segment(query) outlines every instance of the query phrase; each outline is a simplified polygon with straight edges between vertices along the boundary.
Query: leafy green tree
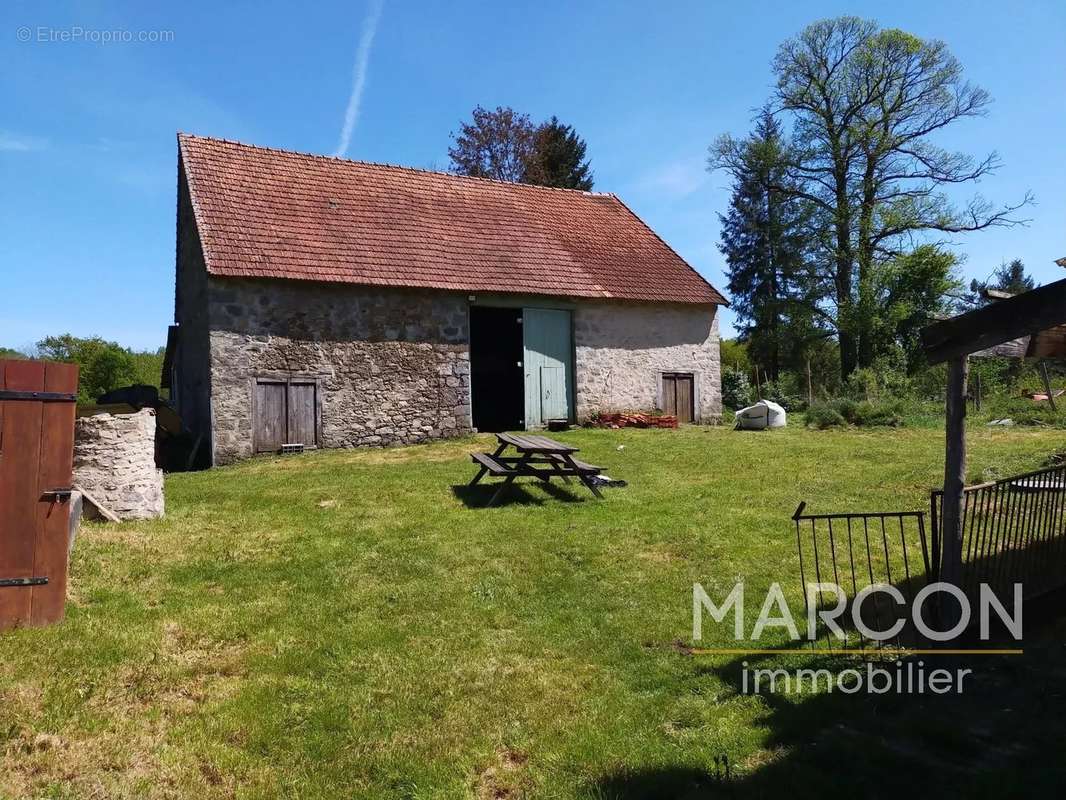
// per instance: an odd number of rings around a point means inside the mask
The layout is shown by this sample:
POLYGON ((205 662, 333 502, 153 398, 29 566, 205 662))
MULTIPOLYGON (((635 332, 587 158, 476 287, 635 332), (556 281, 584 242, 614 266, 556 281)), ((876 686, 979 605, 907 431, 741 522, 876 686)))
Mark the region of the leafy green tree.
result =
POLYGON ((457 174, 513 182, 522 182, 533 154, 536 130, 528 115, 519 113, 508 107, 498 107, 493 111, 477 106, 472 113, 472 121, 460 123, 459 134, 452 133, 453 144, 448 148, 452 171, 457 174))
POLYGON ((728 288, 739 323, 739 330, 752 360, 764 368, 770 379, 776 381, 799 333, 801 340, 817 334, 812 328, 812 313, 818 309, 809 291, 809 256, 812 250, 810 222, 812 207, 787 175, 791 157, 776 119, 769 111, 764 111, 757 121, 754 133, 740 144, 725 138, 712 147, 709 168, 725 168, 733 177, 733 190, 727 214, 720 215, 721 229, 720 249, 727 261, 728 288))
MULTIPOLYGON (((135 383, 138 377, 136 363, 133 355, 129 350, 114 342, 106 341, 99 337, 81 338, 68 334, 48 337, 37 343, 37 355, 45 359, 77 363, 79 368, 78 402, 93 403, 98 396, 108 391, 135 383)), ((152 383, 158 386, 158 375, 152 383)))
POLYGON ((554 116, 536 129, 532 151, 522 179, 524 183, 561 188, 592 190, 593 178, 589 162, 586 158, 587 143, 576 133, 573 127, 562 123, 554 116))
POLYGON ((950 297, 961 285, 955 274, 958 259, 954 254, 935 245, 928 244, 876 265, 873 276, 875 301, 881 312, 874 317, 874 323, 870 333, 875 361, 896 358, 902 367, 912 372, 924 365, 919 334, 921 329, 943 314, 950 313, 950 297))
POLYGON ((154 351, 132 352, 135 372, 135 379, 134 383, 159 387, 161 379, 162 367, 165 354, 165 348, 161 347, 154 351))
POLYGON ((747 344, 737 339, 720 339, 720 360, 723 368, 727 367, 747 373, 752 369, 747 349, 747 344))
MULTIPOLYGON (((988 93, 964 80, 962 68, 943 42, 924 39, 853 16, 817 21, 781 45, 772 65, 776 76, 775 109, 790 115, 794 147, 787 188, 814 205, 821 218, 825 295, 820 306, 831 314, 839 345, 842 376, 873 362, 877 348, 878 291, 877 266, 910 250, 917 236, 955 234, 1019 222, 1011 214, 1032 199, 1028 195, 1017 205, 996 207, 978 195, 959 207, 947 195, 990 174, 999 163, 995 152, 979 159, 938 147, 932 139, 957 120, 984 115, 990 102, 988 93)), ((718 145, 737 156, 745 145, 726 138, 718 145)))
POLYGON ((24 359, 28 357, 25 354, 18 350, 6 347, 0 347, 0 359, 24 359))

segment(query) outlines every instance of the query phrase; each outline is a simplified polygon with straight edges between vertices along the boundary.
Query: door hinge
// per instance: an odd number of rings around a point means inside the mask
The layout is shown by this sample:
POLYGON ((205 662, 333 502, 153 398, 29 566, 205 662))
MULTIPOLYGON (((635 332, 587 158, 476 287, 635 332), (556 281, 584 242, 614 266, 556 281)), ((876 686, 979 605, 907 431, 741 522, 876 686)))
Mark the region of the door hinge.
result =
POLYGON ((34 586, 47 585, 50 580, 46 577, 32 577, 28 578, 0 579, 0 588, 12 588, 34 586))
POLYGON ((13 401, 62 402, 75 402, 77 398, 76 394, 70 393, 39 391, 31 391, 0 389, 0 400, 13 401))

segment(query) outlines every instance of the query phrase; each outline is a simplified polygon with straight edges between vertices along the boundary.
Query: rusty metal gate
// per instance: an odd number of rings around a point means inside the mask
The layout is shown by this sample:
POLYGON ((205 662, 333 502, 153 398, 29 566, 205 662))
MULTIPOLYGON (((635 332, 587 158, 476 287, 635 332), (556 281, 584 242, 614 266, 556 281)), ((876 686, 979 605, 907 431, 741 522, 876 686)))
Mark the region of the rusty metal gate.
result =
POLYGON ((67 579, 69 504, 71 488, 74 423, 78 370, 74 364, 21 360, 0 360, 0 629, 20 625, 41 625, 63 618, 67 579))
MULTIPOLYGON (((807 503, 801 502, 793 515, 800 578, 805 612, 809 614, 811 600, 821 610, 827 605, 820 591, 815 598, 808 596, 808 583, 833 583, 845 591, 850 601, 854 601, 863 591, 876 585, 886 585, 898 590, 909 605, 934 572, 926 539, 925 514, 920 511, 871 512, 816 514, 805 513, 807 503)), ((901 619, 904 624, 889 641, 871 641, 864 638, 854 624, 850 612, 840 616, 837 621, 847 638, 835 640, 823 627, 824 647, 830 650, 862 650, 909 647, 923 643, 915 628, 898 607, 875 593, 863 610, 861 618, 869 630, 888 630, 901 619)), ((818 647, 813 639, 810 647, 818 647)))
MULTIPOLYGON (((973 603, 977 601, 981 584, 987 584, 1004 603, 1013 596, 1013 584, 1022 583, 1024 599, 1032 599, 1066 586, 1066 465, 1060 465, 967 487, 963 491, 961 562, 958 570, 961 586, 973 603)), ((935 490, 931 495, 933 565, 941 564, 943 491, 935 490)))

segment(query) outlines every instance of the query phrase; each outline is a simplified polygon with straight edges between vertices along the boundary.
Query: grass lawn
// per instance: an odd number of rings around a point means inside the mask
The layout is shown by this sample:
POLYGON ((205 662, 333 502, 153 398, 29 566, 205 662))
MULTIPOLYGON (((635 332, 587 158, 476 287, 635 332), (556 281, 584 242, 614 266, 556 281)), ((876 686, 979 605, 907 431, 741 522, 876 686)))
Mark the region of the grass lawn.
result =
MULTIPOLYGON (((578 431, 557 435, 630 484, 597 503, 581 486, 572 494, 530 486, 496 509, 471 508, 453 488, 473 477, 468 452, 489 447, 488 436, 391 450, 321 452, 167 477, 167 518, 146 523, 83 526, 74 553, 67 621, 58 627, 0 634, 0 797, 333 797, 418 798, 819 796, 844 791, 863 798, 942 790, 941 797, 1055 794, 1066 779, 1063 631, 1054 625, 1026 643, 1025 657, 977 664, 974 689, 963 697, 755 696, 740 693, 738 660, 690 655, 693 581, 713 595, 742 579, 758 599, 773 580, 799 591, 791 515, 800 499, 818 511, 922 509, 942 470, 942 430, 733 432, 722 427, 676 431, 578 431), (724 755, 732 762, 732 781, 715 780, 715 758, 724 755)), ((976 428, 969 433, 972 479, 1035 467, 1065 442, 1062 431, 976 428)), ((701 646, 733 646, 731 625, 710 625, 701 646)), ((779 656, 765 663, 796 663, 795 656, 779 656)))

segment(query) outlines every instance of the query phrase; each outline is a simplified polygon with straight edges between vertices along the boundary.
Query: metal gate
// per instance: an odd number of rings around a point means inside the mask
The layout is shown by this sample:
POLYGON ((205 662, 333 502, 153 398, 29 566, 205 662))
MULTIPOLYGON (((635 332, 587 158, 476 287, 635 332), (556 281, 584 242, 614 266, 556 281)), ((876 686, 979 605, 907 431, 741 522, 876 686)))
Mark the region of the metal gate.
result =
POLYGON ((67 582, 69 503, 71 490, 74 423, 78 370, 74 364, 21 360, 0 360, 0 629, 25 624, 38 625, 56 621, 63 617, 67 582))

